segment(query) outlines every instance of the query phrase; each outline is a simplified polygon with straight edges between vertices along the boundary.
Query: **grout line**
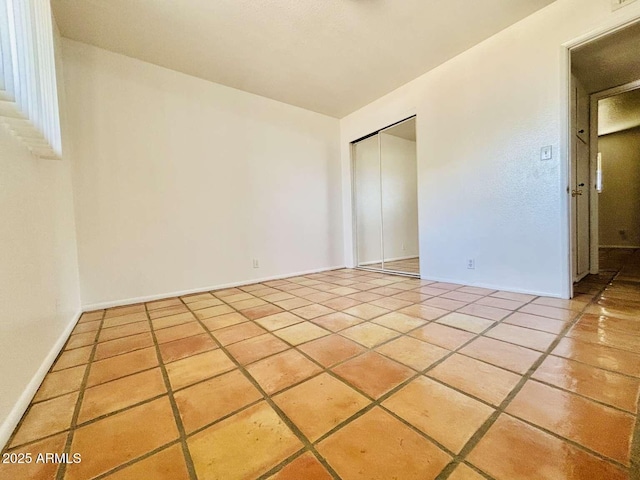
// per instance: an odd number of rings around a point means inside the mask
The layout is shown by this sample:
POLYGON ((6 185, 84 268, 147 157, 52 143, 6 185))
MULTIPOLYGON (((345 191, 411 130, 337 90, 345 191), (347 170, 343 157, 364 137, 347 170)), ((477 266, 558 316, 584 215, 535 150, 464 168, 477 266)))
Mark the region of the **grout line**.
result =
POLYGON ((160 368, 170 404, 174 417, 175 422, 179 435, 180 442, 187 469, 191 480, 197 480, 195 468, 186 440, 186 433, 174 395, 166 367, 163 361, 159 345, 149 312, 145 306, 145 310, 148 320, 150 329, 156 352, 157 358, 160 368))
MULTIPOLYGON (((91 368, 97 349, 97 343, 94 342, 86 367, 74 410, 64 451, 67 454, 71 454, 71 448, 81 408, 83 402, 84 394, 90 373, 91 368)), ((63 480, 65 476, 67 467, 67 463, 63 463, 58 467, 56 478, 58 480, 63 480)), ((100 325, 95 335, 95 339, 99 338, 104 322, 106 314, 106 310, 104 310, 102 316, 100 325)), ((79 322, 82 318, 82 315, 79 320, 79 322)), ((62 351, 65 351, 64 347, 62 351)))

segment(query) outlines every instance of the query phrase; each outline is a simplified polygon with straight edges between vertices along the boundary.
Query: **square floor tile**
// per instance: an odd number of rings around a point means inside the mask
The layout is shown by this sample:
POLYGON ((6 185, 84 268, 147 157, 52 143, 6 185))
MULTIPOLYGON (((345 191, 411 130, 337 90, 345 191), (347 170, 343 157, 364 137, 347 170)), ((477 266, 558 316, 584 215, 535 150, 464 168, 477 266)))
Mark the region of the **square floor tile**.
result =
POLYGON ((146 313, 145 304, 138 304, 136 305, 124 306, 120 307, 110 308, 106 310, 104 317, 106 319, 118 316, 122 316, 127 315, 139 313, 146 313))
POLYGON ((384 402, 383 405, 455 453, 459 453, 468 441, 490 416, 495 411, 484 404, 439 383, 422 376, 411 382, 384 402))
POLYGON ((542 316, 558 320, 567 321, 571 320, 577 316, 577 312, 549 306, 540 305, 532 304, 528 304, 523 307, 518 311, 522 312, 542 316))
POLYGON ((347 298, 349 298, 360 301, 361 302, 368 302, 376 300, 383 298, 383 296, 374 293, 362 291, 358 292, 360 293, 356 293, 348 295, 347 298))
POLYGON ((274 302, 277 306, 285 310, 291 310, 308 305, 311 305, 313 302, 305 299, 296 297, 290 299, 274 302))
POLYGON ((92 419, 124 408, 165 393, 166 389, 163 377, 159 368, 156 368, 128 376, 92 387, 85 390, 77 422, 81 424, 92 419))
POLYGON ((432 443, 378 407, 376 407, 318 444, 318 450, 343 480, 376 479, 433 480, 449 462, 451 458, 432 443))
POLYGON ((325 468, 315 457, 312 453, 306 452, 295 460, 287 465, 281 470, 272 476, 267 479, 269 480, 332 480, 333 478, 325 468))
POLYGON ((180 314, 172 315, 152 320, 153 329, 157 330, 174 326, 195 321, 196 317, 191 313, 182 313, 180 314))
POLYGON ((237 480, 256 478, 265 473, 302 448, 303 445, 277 414, 263 401, 196 434, 187 441, 198 478, 237 480))
POLYGON ((82 323, 91 321, 102 320, 102 319, 104 315, 104 310, 96 310, 98 311, 86 312, 82 314, 80 320, 79 318, 79 323, 82 323))
POLYGON ((534 373, 532 378, 539 380, 627 411, 636 414, 640 387, 640 380, 630 377, 594 367, 586 364, 558 357, 552 355, 547 357, 534 373))
POLYGON ((190 478, 186 465, 184 455, 180 444, 175 444, 153 455, 131 465, 108 476, 108 480, 128 480, 150 478, 157 480, 189 480, 190 478))
POLYGON ((514 312, 513 314, 506 318, 503 323, 515 325, 532 329, 544 331, 549 333, 558 334, 564 329, 566 325, 564 322, 535 315, 519 312, 514 312))
POLYGON ((494 324, 496 322, 482 318, 476 317, 461 313, 453 312, 438 319, 437 322, 438 323, 475 333, 480 333, 494 324))
POLYGON ((410 336, 451 350, 458 348, 473 339, 475 335, 468 332, 435 323, 431 323, 420 328, 410 333, 410 336))
POLYGON ((334 334, 312 341, 300 346, 299 349, 311 357, 325 367, 329 367, 354 356, 364 351, 363 347, 356 343, 339 335, 334 334))
POLYGON ((635 422, 635 416, 596 403, 579 396, 533 381, 528 381, 512 401, 505 411, 510 414, 528 421, 578 443, 594 451, 628 466, 629 462, 631 436, 635 422))
POLYGON ((162 309, 175 306, 182 306, 184 305, 179 298, 172 298, 168 299, 164 299, 146 303, 146 307, 148 311, 154 311, 152 310, 162 309))
POLYGON ((202 300, 190 303, 186 306, 192 311, 201 310, 207 308, 222 305, 225 303, 220 300, 212 296, 210 299, 202 300))
POLYGON ((377 399, 411 377, 414 373, 412 370, 375 352, 368 352, 347 361, 332 369, 336 374, 343 378, 352 385, 364 392, 370 396, 377 399))
POLYGON ((274 334, 292 345, 299 345, 326 335, 330 334, 330 332, 312 323, 307 322, 303 322, 298 324, 294 325, 275 331, 274 334))
POLYGON ((173 315, 183 313, 188 313, 189 309, 186 305, 180 304, 182 305, 169 307, 151 311, 147 312, 150 319, 155 319, 173 315))
POLYGON ((421 303, 424 305, 439 308, 451 311, 456 310, 466 305, 468 303, 462 301, 445 298, 439 296, 428 299, 421 303))
POLYGON ((427 375, 449 385, 454 388, 492 404, 498 406, 521 380, 521 376, 486 363, 458 354, 454 354, 428 372, 427 375))
POLYGON ((242 323, 249 321, 245 316, 237 312, 233 312, 206 319, 201 322, 206 326, 206 328, 213 332, 217 330, 242 323))
POLYGON ((223 345, 228 345, 257 336, 267 333, 264 329, 252 322, 247 322, 219 329, 212 332, 215 338, 223 345))
POLYGON ((272 394, 297 383, 321 371, 322 369, 295 350, 289 350, 282 353, 266 358, 247 367, 247 370, 267 393, 272 394))
POLYGON ((266 316, 275 314, 283 311, 280 307, 271 304, 263 305, 247 309, 242 311, 242 314, 246 317, 251 320, 255 320, 266 316))
POLYGON ((44 400, 79 390, 85 374, 86 368, 85 364, 80 366, 71 368, 55 372, 48 373, 33 399, 35 402, 44 400))
POLYGON ((16 433, 10 444, 12 448, 19 445, 39 439, 43 437, 69 429, 76 404, 79 394, 75 392, 55 398, 31 405, 16 433))
POLYGON ((227 348, 230 354, 242 365, 246 365, 271 355, 285 350, 291 347, 272 334, 268 334, 260 335, 228 346, 227 348))
POLYGON ((448 478, 448 480, 485 480, 486 478, 474 470, 470 467, 464 464, 459 464, 453 472, 448 478))
POLYGON ((149 332, 100 343, 96 347, 95 359, 99 360, 121 354, 151 346, 154 344, 151 334, 149 332))
POLYGON ((439 360, 451 352, 445 349, 411 337, 403 336, 377 348, 376 351, 399 362, 419 371, 423 370, 435 362, 439 360))
POLYGON ((523 306, 527 302, 508 299, 506 299, 488 296, 481 299, 476 302, 478 305, 482 305, 499 308, 507 310, 515 310, 523 306))
POLYGON ((340 332, 340 334, 349 338, 369 348, 372 348, 386 341, 399 336, 398 332, 376 324, 367 322, 351 327, 340 332))
POLYGON ((82 333, 74 334, 70 336, 65 347, 66 350, 70 350, 76 348, 91 345, 95 342, 96 338, 96 332, 90 332, 86 333, 82 333))
POLYGON ((485 318, 491 320, 498 321, 503 319, 511 313, 511 311, 499 308, 492 307, 473 303, 461 308, 459 311, 473 316, 485 318))
POLYGON ((99 321, 85 322, 76 324, 73 330, 73 334, 80 333, 94 332, 100 329, 101 321, 97 320, 99 321))
POLYGON ((178 432, 172 410, 168 398, 165 396, 150 402, 124 411, 89 424, 76 430, 71 447, 72 452, 81 454, 82 462, 68 465, 65 479, 72 480, 77 480, 95 477, 178 438, 178 432))
POLYGON ((588 479, 627 480, 629 475, 619 468, 559 439, 510 416, 502 414, 467 457, 467 460, 497 480, 573 480, 588 479))
POLYGON ((410 305, 414 302, 411 302, 391 297, 386 297, 381 299, 370 302, 370 304, 384 308, 390 310, 396 310, 410 305))
POLYGON ((199 322, 191 322, 159 330, 155 332, 156 338, 158 343, 161 344, 204 333, 205 331, 199 322))
POLYGON ((215 350, 188 357, 171 363, 165 366, 173 389, 179 389, 205 379, 233 369, 235 365, 220 348, 215 350))
POLYGON ((563 338, 552 352, 555 355, 571 359, 594 366, 608 370, 640 378, 640 354, 638 354, 605 346, 582 341, 570 338, 563 338))
POLYGON ((398 311, 405 314, 426 320, 434 320, 449 313, 449 311, 443 309, 421 304, 417 304, 402 308, 398 311))
POLYGON ((187 388, 175 393, 175 398, 187 435, 192 432, 262 398, 262 394, 254 386, 241 372, 235 370, 187 388))
POLYGON ((185 302, 183 303, 189 304, 194 303, 200 301, 204 301, 209 300, 215 298, 209 293, 200 293, 198 294, 194 294, 181 297, 181 299, 185 302))
POLYGON ((312 322, 333 332, 343 330, 349 327, 363 322, 364 320, 342 312, 337 312, 331 314, 315 318, 312 322))
POLYGON ((68 431, 31 444, 11 450, 7 450, 4 454, 30 454, 32 458, 32 463, 6 463, 0 462, 0 478, 10 480, 16 479, 43 480, 55 479, 59 464, 51 462, 47 463, 43 463, 37 462, 38 456, 53 452, 60 453, 64 451, 65 446, 68 435, 68 431))
POLYGON ((128 314, 120 316, 116 316, 109 318, 105 318, 103 321, 103 328, 107 328, 112 327, 119 326, 142 321, 148 321, 148 316, 146 312, 139 313, 128 314))
POLYGON ((599 326, 591 326, 583 324, 576 324, 567 332, 566 336, 586 342, 594 343, 635 353, 640 352, 640 336, 633 333, 622 332, 618 331, 610 330, 603 334, 603 329, 599 326))
POLYGON ((323 305, 332 309, 340 311, 350 308, 361 303, 360 301, 353 299, 345 297, 339 297, 322 302, 323 305))
POLYGON ((270 331, 274 331, 303 321, 303 319, 289 312, 283 312, 263 317, 256 320, 256 322, 266 329, 270 331))
POLYGON ((427 323, 422 319, 397 312, 392 312, 379 317, 373 320, 374 323, 405 333, 427 323))
POLYGON ((202 320, 217 316, 228 313, 234 312, 233 308, 227 305, 220 305, 198 310, 194 312, 198 319, 202 320))
POLYGON ((380 307, 368 303, 364 303, 344 310, 344 313, 360 318, 364 320, 369 320, 382 315, 389 312, 389 310, 385 308, 380 307))
POLYGON ((555 339, 556 335, 536 330, 505 324, 499 324, 484 334, 485 336, 522 346, 536 350, 545 351, 555 339))
POLYGON ((240 311, 243 311, 247 309, 254 308, 260 306, 268 305, 267 302, 259 298, 252 298, 250 299, 242 300, 231 304, 234 308, 240 311))
POLYGON ((291 311, 291 313, 308 320, 321 316, 329 314, 335 312, 329 308, 319 304, 311 304, 291 311))
POLYGON ((526 373, 533 364, 541 355, 541 353, 533 350, 485 337, 478 337, 469 344, 459 350, 459 353, 472 357, 515 372, 521 374, 526 373))
POLYGON ((88 387, 92 386, 119 378, 144 370, 152 368, 158 365, 158 361, 155 346, 143 349, 98 361, 92 363, 87 383, 88 387))
POLYGON ((342 422, 369 404, 370 400, 325 372, 292 388, 274 397, 273 400, 298 427, 304 433, 307 438, 313 442, 342 422))
POLYGON ((52 368, 52 371, 57 371, 63 369, 88 363, 91 353, 93 350, 93 346, 89 346, 62 352, 52 368))
POLYGON ((208 333, 203 333, 201 334, 185 338, 162 344, 159 346, 162 358, 164 363, 169 363, 193 355, 218 348, 217 344, 212 340, 208 333))
POLYGON ((519 293, 502 291, 497 291, 489 294, 493 297, 506 299, 524 302, 529 302, 537 297, 536 296, 527 294, 523 294, 519 293))
POLYGON ((150 327, 148 321, 141 322, 137 322, 121 326, 102 329, 99 336, 98 341, 102 342, 137 334, 148 332, 150 331, 150 327))

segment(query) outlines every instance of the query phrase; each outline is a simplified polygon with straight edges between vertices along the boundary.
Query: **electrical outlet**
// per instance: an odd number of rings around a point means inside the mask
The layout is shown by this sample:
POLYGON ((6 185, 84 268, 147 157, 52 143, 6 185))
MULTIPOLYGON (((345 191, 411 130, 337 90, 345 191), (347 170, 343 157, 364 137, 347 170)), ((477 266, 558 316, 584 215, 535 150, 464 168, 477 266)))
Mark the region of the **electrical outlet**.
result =
POLYGON ((628 5, 636 1, 637 0, 611 0, 611 3, 612 11, 614 11, 618 9, 628 5))
POLYGON ((475 269, 475 259, 468 259, 467 262, 467 268, 470 269, 475 269))
POLYGON ((253 259, 253 268, 255 269, 259 268, 259 263, 258 259, 253 259))
POLYGON ((552 146, 545 146, 541 148, 541 152, 540 157, 541 155, 541 160, 548 160, 552 159, 552 146))

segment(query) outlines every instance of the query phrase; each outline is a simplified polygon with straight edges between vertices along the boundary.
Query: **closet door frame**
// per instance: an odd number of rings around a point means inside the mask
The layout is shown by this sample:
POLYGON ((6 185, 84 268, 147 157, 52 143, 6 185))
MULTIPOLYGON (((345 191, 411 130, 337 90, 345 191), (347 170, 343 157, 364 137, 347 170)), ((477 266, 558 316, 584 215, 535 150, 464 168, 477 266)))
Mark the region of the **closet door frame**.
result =
POLYGON ((355 261, 355 268, 363 270, 407 276, 413 278, 420 278, 420 274, 391 270, 385 268, 384 238, 384 227, 382 177, 382 162, 381 139, 380 134, 403 123, 416 119, 416 115, 413 115, 364 136, 355 140, 350 143, 351 190, 353 245, 353 253, 355 261), (357 185, 356 148, 358 143, 374 136, 377 136, 378 152, 379 180, 380 196, 380 218, 381 268, 375 268, 360 264, 359 254, 358 250, 359 240, 357 202, 357 185))

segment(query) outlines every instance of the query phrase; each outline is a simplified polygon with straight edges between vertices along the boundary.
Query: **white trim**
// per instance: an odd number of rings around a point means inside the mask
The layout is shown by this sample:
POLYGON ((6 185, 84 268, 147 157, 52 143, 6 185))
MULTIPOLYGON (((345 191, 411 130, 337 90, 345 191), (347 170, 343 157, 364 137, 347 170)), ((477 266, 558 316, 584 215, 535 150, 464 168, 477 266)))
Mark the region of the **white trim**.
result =
POLYGON ((466 282, 462 283, 456 279, 441 277, 431 277, 421 276, 420 279, 428 281, 448 283, 458 284, 462 286, 467 286, 491 289, 498 291, 502 291, 527 294, 537 296, 557 298, 567 298, 556 293, 514 288, 511 286, 498 285, 490 283, 478 282, 466 282))
POLYGON ((266 277, 222 284, 185 290, 131 298, 83 305, 82 308, 83 312, 121 306, 129 305, 187 295, 241 286, 299 276, 347 268, 351 268, 341 265, 305 271, 289 273, 266 277))
MULTIPOLYGON (((406 256, 387 259, 384 260, 385 262, 389 262, 405 260, 416 258, 419 258, 419 255, 415 254, 415 255, 406 256)), ((381 260, 373 260, 375 261, 370 261, 359 264, 358 266, 364 266, 379 263, 381 263, 381 260)))
POLYGON ((48 372, 58 357, 83 312, 79 311, 72 318, 53 345, 49 352, 36 372, 31 379, 7 416, 0 425, 0 446, 5 447, 11 435, 22 418, 38 390, 48 372))
POLYGON ((603 248, 620 249, 640 249, 640 245, 600 245, 599 248, 603 248))

